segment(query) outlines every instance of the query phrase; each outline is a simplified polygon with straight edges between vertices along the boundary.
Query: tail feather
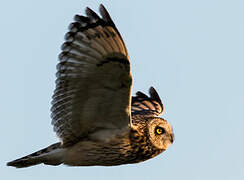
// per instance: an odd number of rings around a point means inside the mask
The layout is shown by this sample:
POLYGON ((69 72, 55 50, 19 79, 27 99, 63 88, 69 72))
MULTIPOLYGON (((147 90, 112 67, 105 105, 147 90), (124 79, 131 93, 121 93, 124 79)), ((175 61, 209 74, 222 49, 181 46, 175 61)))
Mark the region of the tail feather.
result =
POLYGON ((55 143, 55 144, 48 146, 48 147, 38 151, 26 156, 15 160, 7 163, 7 166, 12 166, 18 168, 23 168, 39 164, 44 163, 44 164, 53 165, 58 165, 62 163, 63 163, 62 158, 63 150, 65 150, 61 148, 61 143, 55 143))

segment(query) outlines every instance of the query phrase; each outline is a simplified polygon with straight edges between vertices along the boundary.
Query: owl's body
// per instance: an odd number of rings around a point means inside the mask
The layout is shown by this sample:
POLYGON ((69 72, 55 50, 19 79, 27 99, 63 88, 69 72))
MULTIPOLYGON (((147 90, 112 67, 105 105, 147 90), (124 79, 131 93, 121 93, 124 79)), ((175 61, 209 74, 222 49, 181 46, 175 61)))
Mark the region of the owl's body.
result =
MULTIPOLYGON (((91 134, 91 136, 83 139, 77 143, 71 146, 66 147, 62 147, 61 143, 57 143, 50 146, 49 147, 27 156, 16 160, 10 163, 9 165, 19 167, 26 167, 37 164, 42 163, 50 165, 55 165, 64 164, 72 166, 111 166, 136 163, 144 161, 154 157, 164 151, 173 141, 174 136, 170 133, 161 148, 157 147, 157 142, 150 140, 149 130, 147 126, 150 125, 148 121, 152 120, 152 118, 146 118, 140 115, 136 115, 133 128, 126 127, 126 128, 119 130, 114 130, 117 132, 112 132, 111 130, 101 131, 91 134), (111 138, 111 133, 114 134, 111 138)), ((167 123, 164 119, 158 118, 153 121, 159 121, 159 123, 163 122, 167 123)))
POLYGON ((22 168, 42 163, 50 165, 55 165, 64 164, 72 166, 111 166, 125 164, 137 163, 151 158, 159 154, 167 149, 169 145, 173 143, 174 137, 170 124, 165 120, 159 117, 163 112, 163 105, 155 89, 151 87, 149 91, 150 97, 141 92, 137 92, 136 97, 131 97, 131 84, 132 80, 130 70, 130 64, 127 50, 121 36, 105 8, 101 4, 100 9, 102 19, 88 7, 86 11, 88 17, 76 15, 75 22, 70 25, 70 30, 65 37, 66 41, 62 47, 63 51, 60 56, 60 62, 57 67, 58 70, 57 75, 56 88, 53 97, 52 118, 52 122, 54 129, 61 141, 46 148, 24 157, 8 163, 7 165, 22 168))

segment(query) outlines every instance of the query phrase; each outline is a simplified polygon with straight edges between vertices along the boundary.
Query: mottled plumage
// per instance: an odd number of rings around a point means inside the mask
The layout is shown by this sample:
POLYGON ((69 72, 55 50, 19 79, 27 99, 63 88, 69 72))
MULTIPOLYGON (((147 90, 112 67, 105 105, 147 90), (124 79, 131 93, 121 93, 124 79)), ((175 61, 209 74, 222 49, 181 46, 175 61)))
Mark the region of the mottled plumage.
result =
POLYGON ((62 46, 62 52, 59 57, 60 61, 57 66, 57 73, 56 88, 54 92, 51 111, 52 123, 55 131, 61 142, 52 145, 46 148, 24 157, 7 163, 8 166, 14 166, 18 168, 26 167, 42 163, 50 165, 55 165, 64 164, 72 166, 111 166, 125 164, 137 163, 151 158, 166 150, 169 145, 173 143, 174 137, 172 129, 169 123, 165 120, 159 117, 164 111, 163 105, 158 94, 152 86, 149 91, 150 97, 141 92, 137 92, 135 97, 131 96, 132 77, 131 77, 129 56, 124 42, 119 32, 105 8, 101 4, 100 9, 101 19, 95 12, 88 8, 86 10, 86 16, 75 15, 74 21, 69 27, 69 31, 65 36, 65 42, 62 46))

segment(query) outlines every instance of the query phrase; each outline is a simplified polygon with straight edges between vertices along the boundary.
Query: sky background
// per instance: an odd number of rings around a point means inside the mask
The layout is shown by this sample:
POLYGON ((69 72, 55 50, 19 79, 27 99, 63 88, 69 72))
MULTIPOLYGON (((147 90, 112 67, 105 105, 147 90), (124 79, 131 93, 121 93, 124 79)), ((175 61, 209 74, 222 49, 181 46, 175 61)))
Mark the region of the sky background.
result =
POLYGON ((218 179, 227 180, 231 179, 244 180, 244 52, 244 0, 194 0, 150 1, 128 0, 118 1, 72 0, 68 1, 52 0, 34 1, 30 0, 12 1, 0 1, 0 60, 0 123, 1 148, 0 153, 0 169, 1 179, 8 180, 80 179, 111 179, 125 180, 138 179, 142 180, 155 179, 182 179, 195 180, 218 179), (50 116, 51 98, 53 93, 57 60, 61 45, 69 23, 73 21, 73 16, 78 13, 83 13, 86 5, 97 11, 100 3, 105 5, 122 35, 127 46, 130 56, 134 81, 133 88, 133 94, 138 90, 146 92, 150 86, 154 86, 162 98, 166 111, 163 117, 172 124, 175 134, 175 142, 166 152, 144 163, 114 167, 67 167, 62 165, 55 167, 40 165, 24 169, 17 169, 6 166, 6 162, 28 154, 45 147, 58 141, 52 129, 50 116))

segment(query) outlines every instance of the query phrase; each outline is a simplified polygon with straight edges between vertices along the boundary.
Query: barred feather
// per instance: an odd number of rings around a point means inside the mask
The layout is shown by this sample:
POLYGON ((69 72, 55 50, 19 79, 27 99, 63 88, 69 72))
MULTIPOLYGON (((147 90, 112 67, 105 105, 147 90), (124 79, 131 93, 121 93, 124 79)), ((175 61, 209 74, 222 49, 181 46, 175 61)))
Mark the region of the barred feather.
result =
POLYGON ((131 111, 133 115, 141 114, 147 116, 159 116, 163 114, 164 110, 164 108, 160 98, 158 94, 154 88, 152 86, 149 90, 150 97, 149 97, 145 94, 139 91, 136 94, 136 96, 132 97, 132 102, 131 111))
POLYGON ((130 67, 128 53, 122 38, 106 9, 101 5, 99 10, 102 18, 89 8, 86 8, 86 16, 79 15, 75 15, 74 22, 69 25, 69 31, 65 36, 65 41, 61 48, 62 52, 59 56, 60 61, 57 66, 56 81, 56 88, 54 92, 51 111, 52 123, 54 130, 65 146, 79 141, 80 138, 87 135, 91 130, 99 127, 101 123, 98 121, 104 121, 103 125, 112 126, 124 126, 128 125, 128 121, 130 105, 131 82, 130 67), (123 116, 125 120, 116 122, 114 122, 123 116), (97 109, 101 110, 98 115, 97 109), (118 104, 114 107, 112 104, 118 104))

